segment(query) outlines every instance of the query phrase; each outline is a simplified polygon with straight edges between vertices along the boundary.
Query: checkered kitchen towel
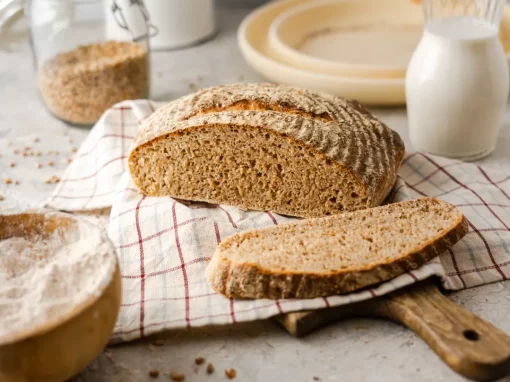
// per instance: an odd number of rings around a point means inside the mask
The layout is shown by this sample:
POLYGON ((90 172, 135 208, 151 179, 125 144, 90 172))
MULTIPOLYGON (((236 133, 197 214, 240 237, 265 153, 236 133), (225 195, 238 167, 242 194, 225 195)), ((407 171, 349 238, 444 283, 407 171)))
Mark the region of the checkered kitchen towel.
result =
POLYGON ((455 290, 507 279, 510 275, 510 175, 454 160, 416 153, 407 156, 400 171, 398 182, 390 196, 391 202, 426 196, 433 196, 455 204, 468 217, 470 229, 466 237, 431 263, 372 289, 346 295, 306 300, 258 300, 250 301, 230 300, 212 291, 204 280, 205 268, 217 245, 224 238, 242 230, 281 224, 296 220, 268 212, 246 212, 227 205, 185 204, 168 197, 147 197, 139 193, 132 183, 126 168, 128 150, 141 121, 152 113, 156 105, 147 101, 127 101, 116 105, 104 114, 78 152, 76 158, 67 170, 47 205, 54 208, 71 211, 90 210, 112 206, 109 224, 109 234, 117 248, 123 280, 123 298, 121 311, 111 342, 130 340, 165 329, 231 323, 265 318, 285 312, 320 308, 350 303, 386 293, 434 275, 441 276, 445 288, 455 290))

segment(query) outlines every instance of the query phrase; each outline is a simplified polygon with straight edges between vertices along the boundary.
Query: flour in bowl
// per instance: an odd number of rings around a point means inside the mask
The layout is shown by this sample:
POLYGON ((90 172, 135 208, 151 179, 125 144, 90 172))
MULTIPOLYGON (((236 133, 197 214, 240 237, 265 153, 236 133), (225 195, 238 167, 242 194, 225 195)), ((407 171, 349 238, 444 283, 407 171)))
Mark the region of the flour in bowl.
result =
POLYGON ((101 234, 100 230, 81 222, 67 229, 58 228, 46 237, 39 235, 23 237, 12 237, 0 240, 0 343, 34 332, 40 327, 54 323, 67 316, 90 297, 99 296, 111 279, 115 265, 115 258, 110 245, 101 234))

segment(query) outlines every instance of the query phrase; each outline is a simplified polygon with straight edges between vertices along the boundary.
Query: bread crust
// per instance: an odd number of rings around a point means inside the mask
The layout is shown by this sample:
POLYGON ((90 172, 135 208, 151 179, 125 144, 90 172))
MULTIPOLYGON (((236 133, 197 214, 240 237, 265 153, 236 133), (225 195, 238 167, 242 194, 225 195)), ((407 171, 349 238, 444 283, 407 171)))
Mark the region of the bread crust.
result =
POLYGON ((281 85, 265 84, 235 84, 206 89, 174 101, 159 109, 144 122, 137 136, 128 160, 133 180, 143 193, 151 195, 144 185, 144 179, 135 176, 139 158, 149 154, 154 144, 168 137, 205 128, 232 126, 267 130, 289 139, 320 156, 324 160, 329 160, 336 164, 340 171, 345 170, 360 185, 363 195, 368 201, 367 207, 379 205, 389 193, 397 177, 397 172, 405 153, 405 148, 400 136, 378 120, 358 103, 354 101, 348 101, 326 94, 281 85))
MULTIPOLYGON (((257 264, 247 263, 237 264, 221 256, 222 245, 227 245, 238 235, 250 235, 260 230, 253 230, 234 235, 224 240, 217 249, 206 271, 206 278, 213 289, 229 298, 267 298, 272 299, 295 298, 315 298, 346 293, 386 281, 406 272, 416 269, 428 262, 459 241, 468 231, 468 221, 461 213, 455 224, 448 230, 435 236, 415 251, 403 255, 395 261, 384 261, 359 269, 349 269, 341 271, 321 274, 270 270, 261 268, 257 264)), ((307 220, 306 222, 321 219, 334 219, 334 217, 307 220)))

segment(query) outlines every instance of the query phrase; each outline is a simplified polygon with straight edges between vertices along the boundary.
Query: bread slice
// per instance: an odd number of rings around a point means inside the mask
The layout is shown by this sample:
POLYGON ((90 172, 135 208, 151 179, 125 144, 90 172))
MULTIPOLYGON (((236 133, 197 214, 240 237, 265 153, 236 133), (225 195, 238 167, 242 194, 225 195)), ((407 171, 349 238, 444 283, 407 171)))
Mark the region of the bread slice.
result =
POLYGON ((379 121, 359 104, 326 94, 275 84, 235 84, 206 89, 174 101, 159 109, 143 123, 129 157, 129 169, 133 180, 142 193, 152 196, 168 195, 180 199, 232 205, 243 209, 270 210, 283 214, 302 217, 316 217, 380 205, 393 186, 404 154, 404 145, 398 134, 379 121))
POLYGON ((324 218, 312 219, 279 226, 242 232, 226 239, 219 245, 206 271, 206 277, 212 288, 228 297, 253 298, 311 298, 345 293, 388 280, 408 271, 418 268, 452 246, 468 232, 468 224, 462 213, 451 204, 431 198, 425 198, 324 218))

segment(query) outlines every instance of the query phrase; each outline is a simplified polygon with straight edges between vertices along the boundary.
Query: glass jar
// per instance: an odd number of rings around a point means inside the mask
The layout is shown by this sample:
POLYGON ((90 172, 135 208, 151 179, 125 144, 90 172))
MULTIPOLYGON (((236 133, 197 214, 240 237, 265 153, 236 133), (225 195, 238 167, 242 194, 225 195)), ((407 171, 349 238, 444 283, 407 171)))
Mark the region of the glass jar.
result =
POLYGON ((106 109, 123 100, 145 98, 149 95, 149 37, 153 29, 150 24, 142 0, 29 0, 27 6, 33 54, 37 76, 38 89, 43 100, 49 111, 58 118, 72 124, 89 125, 95 123, 106 109))

